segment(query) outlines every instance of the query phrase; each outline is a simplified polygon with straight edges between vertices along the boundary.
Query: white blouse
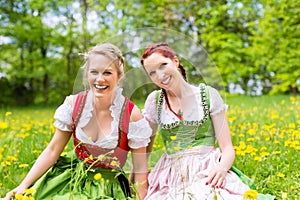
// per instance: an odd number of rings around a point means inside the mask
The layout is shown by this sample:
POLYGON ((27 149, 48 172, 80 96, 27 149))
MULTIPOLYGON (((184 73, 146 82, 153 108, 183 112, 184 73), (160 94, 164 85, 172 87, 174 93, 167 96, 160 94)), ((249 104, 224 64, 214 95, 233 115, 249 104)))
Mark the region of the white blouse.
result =
MULTIPOLYGON (((189 109, 189 113, 184 113, 183 118, 184 116, 184 120, 189 121, 197 121, 201 120, 204 116, 203 107, 201 101, 200 87, 198 86, 199 87, 192 86, 196 99, 195 103, 191 103, 191 108, 189 109)), ((154 124, 158 124, 158 118, 156 100, 156 96, 158 91, 156 90, 149 94, 149 95, 146 100, 143 112, 143 114, 147 120, 154 124)), ((208 86, 207 86, 209 90, 210 108, 210 114, 211 116, 216 114, 222 111, 227 110, 227 106, 224 102, 218 91, 212 87, 208 86)), ((178 117, 172 112, 168 109, 161 109, 161 123, 166 124, 170 124, 179 121, 178 117)), ((163 99, 162 108, 166 108, 166 104, 165 99, 163 99)))
MULTIPOLYGON (((113 120, 111 123, 111 129, 110 134, 94 142, 84 133, 83 129, 88 123, 92 116, 93 108, 93 94, 90 90, 87 97, 86 102, 76 128, 76 136, 81 142, 99 146, 103 148, 114 148, 117 146, 119 133, 118 134, 119 118, 121 111, 125 98, 122 94, 122 89, 118 87, 115 91, 115 98, 110 108, 111 114, 113 120)), ((128 138, 128 143, 129 147, 135 149, 147 146, 150 141, 150 137, 152 133, 152 130, 149 125, 146 119, 144 118, 141 120, 129 123, 128 138)), ((57 128, 63 131, 71 131, 73 108, 68 99, 73 99, 73 103, 75 103, 76 97, 75 95, 69 95, 65 100, 63 104, 58 107, 54 115, 55 120, 54 125, 57 128)))

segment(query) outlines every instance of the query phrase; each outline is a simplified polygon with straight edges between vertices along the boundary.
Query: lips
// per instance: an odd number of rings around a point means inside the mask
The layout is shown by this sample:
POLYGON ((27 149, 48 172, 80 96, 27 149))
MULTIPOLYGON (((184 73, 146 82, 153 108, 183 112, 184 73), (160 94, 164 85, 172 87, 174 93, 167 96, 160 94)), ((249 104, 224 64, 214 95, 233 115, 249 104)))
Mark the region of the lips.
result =
POLYGON ((104 90, 108 88, 108 86, 102 86, 95 84, 94 83, 94 87, 98 90, 104 90))
POLYGON ((161 82, 161 84, 166 85, 170 83, 172 77, 170 75, 168 78, 161 82))

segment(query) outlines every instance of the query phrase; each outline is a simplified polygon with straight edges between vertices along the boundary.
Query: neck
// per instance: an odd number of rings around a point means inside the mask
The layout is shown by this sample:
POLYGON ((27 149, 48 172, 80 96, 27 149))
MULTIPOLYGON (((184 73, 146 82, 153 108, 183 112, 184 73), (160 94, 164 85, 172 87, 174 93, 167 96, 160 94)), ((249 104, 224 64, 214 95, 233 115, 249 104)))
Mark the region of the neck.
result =
POLYGON ((101 98, 95 98, 94 96, 93 102, 95 110, 101 111, 102 110, 108 110, 112 104, 114 99, 114 95, 110 95, 112 96, 109 96, 101 98))
POLYGON ((178 83, 176 86, 171 89, 167 90, 166 91, 168 96, 172 98, 173 97, 179 98, 180 99, 186 96, 191 94, 192 90, 192 88, 190 84, 185 81, 178 83))

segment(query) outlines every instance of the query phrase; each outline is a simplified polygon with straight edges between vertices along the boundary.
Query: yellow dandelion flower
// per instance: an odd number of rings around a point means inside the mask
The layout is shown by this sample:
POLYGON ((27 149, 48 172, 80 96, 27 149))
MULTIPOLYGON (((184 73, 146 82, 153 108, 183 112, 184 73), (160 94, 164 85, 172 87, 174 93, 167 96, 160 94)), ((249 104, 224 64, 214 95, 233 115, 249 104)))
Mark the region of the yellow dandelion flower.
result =
POLYGON ((286 193, 288 192, 285 192, 281 191, 282 200, 283 199, 287 199, 288 194, 286 193))
POLYGON ((90 160, 93 160, 94 159, 92 153, 89 157, 90 160))
POLYGON ((0 165, 5 166, 11 166, 11 162, 7 161, 4 161, 0 163, 2 164, 0 165))
POLYGON ((258 192, 255 190, 250 190, 246 191, 243 195, 243 199, 246 200, 256 200, 258 197, 258 192))
POLYGON ((261 152, 267 150, 267 147, 263 146, 263 148, 262 146, 260 150, 261 152))
POLYGON ((296 188, 293 186, 291 186, 290 189, 291 191, 295 191, 296 188))
POLYGON ((35 191, 36 193, 36 190, 31 188, 27 189, 25 189, 24 192, 25 193, 29 195, 34 193, 35 191))
POLYGON ((174 148, 175 151, 179 151, 180 149, 180 147, 176 146, 174 148))
POLYGON ((27 130, 31 130, 32 129, 32 125, 34 124, 28 124, 24 123, 22 126, 27 130))
POLYGON ((102 178, 102 177, 101 173, 98 173, 94 175, 94 179, 97 180, 101 180, 102 178))
POLYGON ((271 153, 274 155, 282 154, 281 153, 281 151, 275 151, 271 153))
POLYGON ((8 128, 8 123, 6 122, 0 122, 0 129, 4 129, 8 128))
POLYGON ((262 161, 262 158, 259 156, 255 156, 254 159, 256 161, 262 161))
POLYGON ((295 129, 296 127, 297 126, 293 123, 290 123, 289 125, 289 129, 295 129))
POLYGON ((278 173, 277 176, 278 177, 282 178, 286 176, 285 175, 281 173, 278 173))
POLYGON ((240 149, 245 149, 246 147, 246 143, 242 141, 241 141, 239 145, 240 149))
POLYGON ((110 165, 114 167, 118 167, 119 166, 119 162, 114 160, 112 161, 111 161, 110 165))
POLYGON ((172 140, 176 140, 177 136, 170 136, 171 141, 172 140))
POLYGON ((24 168, 30 166, 27 164, 21 164, 20 163, 19 168, 24 168))
POLYGON ((5 115, 6 117, 12 114, 12 112, 6 112, 5 115))
POLYGON ((62 151, 61 156, 63 156, 67 154, 67 152, 63 152, 62 151))
POLYGON ((17 158, 14 156, 8 156, 7 159, 12 162, 15 161, 17 161, 17 158))
POLYGON ((23 195, 21 194, 15 194, 15 199, 18 200, 23 200, 23 195))
POLYGON ((41 153, 41 150, 34 150, 31 152, 39 154, 41 153))
POLYGON ((253 129, 249 129, 248 132, 249 135, 253 135, 257 132, 253 129))
POLYGON ((266 157, 270 155, 270 153, 268 152, 261 152, 261 156, 264 157, 266 157))

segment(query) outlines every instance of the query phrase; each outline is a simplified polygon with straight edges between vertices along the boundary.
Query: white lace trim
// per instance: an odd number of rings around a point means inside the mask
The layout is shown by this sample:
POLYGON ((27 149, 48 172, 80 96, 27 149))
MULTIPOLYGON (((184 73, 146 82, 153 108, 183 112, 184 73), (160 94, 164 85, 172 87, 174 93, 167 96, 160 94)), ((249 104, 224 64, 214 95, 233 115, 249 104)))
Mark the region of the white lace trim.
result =
MULTIPOLYGON (((157 122, 158 117, 156 103, 156 96, 158 91, 154 91, 150 94, 149 94, 146 100, 143 112, 143 114, 150 122, 154 124, 158 124, 158 120, 157 122)), ((222 111, 227 110, 227 105, 225 104, 218 91, 212 87, 208 86, 209 90, 210 106, 210 114, 211 116, 216 114, 222 111)), ((198 121, 202 119, 204 115, 201 100, 200 88, 198 87, 197 86, 195 92, 196 96, 196 104, 194 104, 193 112, 189 113, 186 114, 185 120, 188 121, 198 121)), ((179 120, 171 111, 164 109, 162 109, 161 114, 161 122, 164 124, 169 124, 174 123, 179 120)), ((162 108, 166 107, 165 106, 165 100, 163 100, 162 108)))
MULTIPOLYGON (((116 148, 118 141, 118 132, 119 118, 121 111, 125 98, 122 94, 122 89, 117 87, 114 101, 110 108, 111 114, 113 120, 111 123, 111 131, 109 135, 105 137, 101 138, 95 142, 91 141, 91 139, 84 133, 83 129, 88 123, 92 116, 93 108, 93 95, 91 91, 88 94, 85 105, 78 123, 76 129, 76 137, 81 141, 85 143, 101 146, 103 148, 116 148)), ((147 146, 150 140, 149 138, 152 132, 150 127, 146 120, 139 120, 138 122, 129 122, 129 134, 128 132, 129 146, 132 148, 137 148, 147 146)), ((57 120, 53 123, 55 127, 61 130, 68 131, 72 131, 71 126, 73 109, 70 103, 75 104, 76 95, 72 95, 67 97, 63 104, 56 110, 54 118, 57 120), (68 98, 72 98, 73 102, 69 102, 68 98)))

